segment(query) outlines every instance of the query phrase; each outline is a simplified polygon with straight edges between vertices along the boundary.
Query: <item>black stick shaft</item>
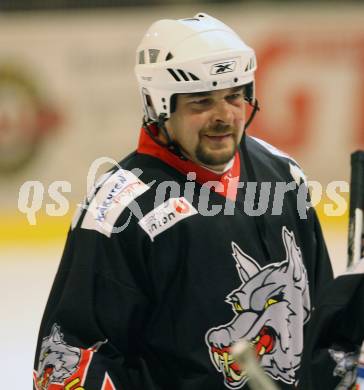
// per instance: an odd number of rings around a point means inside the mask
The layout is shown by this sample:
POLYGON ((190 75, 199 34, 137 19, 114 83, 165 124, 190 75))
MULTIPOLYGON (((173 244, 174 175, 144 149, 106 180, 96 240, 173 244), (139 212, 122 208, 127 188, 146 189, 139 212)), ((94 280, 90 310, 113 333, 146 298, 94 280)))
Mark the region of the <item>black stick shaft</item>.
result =
POLYGON ((361 259, 364 255, 364 151, 357 151, 351 154, 351 172, 350 195, 349 231, 348 244, 348 267, 361 259))

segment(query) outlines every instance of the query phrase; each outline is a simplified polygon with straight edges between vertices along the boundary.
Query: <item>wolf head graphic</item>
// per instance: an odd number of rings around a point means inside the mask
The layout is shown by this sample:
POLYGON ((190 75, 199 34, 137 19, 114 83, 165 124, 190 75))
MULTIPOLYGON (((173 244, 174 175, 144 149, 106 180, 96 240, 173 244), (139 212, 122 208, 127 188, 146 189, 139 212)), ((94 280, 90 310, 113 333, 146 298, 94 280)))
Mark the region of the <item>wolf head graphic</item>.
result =
POLYGON ((302 259, 301 251, 296 244, 294 234, 283 226, 282 237, 286 253, 286 257, 283 261, 272 263, 261 268, 257 262, 242 251, 236 243, 232 243, 233 255, 242 284, 228 295, 226 301, 232 305, 235 316, 230 322, 211 329, 206 334, 205 339, 208 346, 211 359, 216 369, 223 374, 225 386, 231 389, 237 389, 243 387, 247 380, 245 371, 234 360, 231 354, 231 347, 237 340, 244 338, 252 344, 263 368, 272 378, 288 383, 293 383, 295 379, 295 372, 299 366, 303 347, 303 324, 308 320, 310 311, 310 302, 307 275, 302 259))
POLYGON ((42 342, 37 373, 37 385, 40 390, 46 390, 50 384, 61 384, 75 372, 77 371, 81 356, 81 349, 66 344, 63 339, 63 335, 60 331, 60 327, 56 324, 53 324, 50 335, 44 338, 42 342))

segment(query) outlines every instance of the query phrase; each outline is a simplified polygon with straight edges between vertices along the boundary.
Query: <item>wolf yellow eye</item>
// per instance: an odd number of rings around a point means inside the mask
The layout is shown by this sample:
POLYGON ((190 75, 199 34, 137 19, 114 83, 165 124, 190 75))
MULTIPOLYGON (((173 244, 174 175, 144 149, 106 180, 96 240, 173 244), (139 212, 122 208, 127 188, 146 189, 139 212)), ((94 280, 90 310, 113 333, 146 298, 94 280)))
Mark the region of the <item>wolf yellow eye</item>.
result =
POLYGON ((264 306, 264 309, 266 309, 270 306, 274 304, 279 302, 279 301, 273 298, 271 298, 267 300, 264 306))
POLYGON ((243 308, 242 307, 238 302, 234 302, 233 304, 234 308, 237 312, 243 312, 243 308))

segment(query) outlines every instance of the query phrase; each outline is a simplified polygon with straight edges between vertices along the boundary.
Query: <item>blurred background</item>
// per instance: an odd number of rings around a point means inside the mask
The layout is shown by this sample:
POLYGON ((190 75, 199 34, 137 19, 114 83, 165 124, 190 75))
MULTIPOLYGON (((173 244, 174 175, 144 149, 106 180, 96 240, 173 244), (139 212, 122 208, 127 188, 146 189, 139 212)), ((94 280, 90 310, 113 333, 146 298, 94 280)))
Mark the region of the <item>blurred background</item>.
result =
POLYGON ((249 132, 288 152, 299 162, 310 180, 319 182, 323 187, 323 197, 317 208, 336 274, 345 270, 348 215, 345 202, 339 206, 340 200, 348 199, 348 186, 335 187, 336 198, 326 195, 327 185, 334 181, 349 182, 350 152, 364 147, 364 8, 362 1, 225 1, 89 0, 0 0, 0 286, 0 359, 2 363, 1 389, 30 390, 35 343, 42 313, 62 252, 69 224, 76 206, 86 193, 88 171, 94 159, 104 157, 119 160, 135 148, 141 123, 141 107, 133 71, 136 47, 149 25, 157 19, 190 17, 199 12, 206 12, 230 25, 258 54, 257 95, 262 108, 249 132), (27 219, 26 209, 33 206, 38 210, 31 218, 27 219), (328 216, 325 207, 331 207, 334 215, 328 216))

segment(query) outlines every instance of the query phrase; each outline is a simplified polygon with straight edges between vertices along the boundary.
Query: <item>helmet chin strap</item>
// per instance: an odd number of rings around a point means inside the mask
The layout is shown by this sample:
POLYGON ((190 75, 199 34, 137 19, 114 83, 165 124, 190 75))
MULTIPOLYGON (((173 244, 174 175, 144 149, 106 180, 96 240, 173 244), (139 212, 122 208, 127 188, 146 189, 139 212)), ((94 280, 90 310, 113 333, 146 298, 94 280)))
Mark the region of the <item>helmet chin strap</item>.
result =
MULTIPOLYGON (((181 151, 180 147, 172 140, 166 128, 165 123, 167 119, 167 114, 162 112, 159 116, 157 121, 150 120, 150 121, 146 120, 144 116, 143 121, 143 127, 151 138, 159 145, 168 149, 179 157, 183 160, 188 160, 181 151), (151 124, 156 124, 158 128, 163 134, 167 141, 168 142, 164 142, 159 139, 157 135, 156 136, 150 128, 151 124)), ((250 116, 244 126, 245 131, 249 126, 253 120, 256 114, 260 109, 257 99, 255 99, 253 103, 251 100, 248 102, 253 108, 252 112, 251 112, 250 116)), ((245 132, 244 130, 243 139, 245 138, 245 132)))
POLYGON ((245 124, 244 129, 245 130, 247 129, 253 120, 258 110, 259 112, 260 110, 259 104, 257 99, 253 100, 255 101, 250 100, 248 101, 249 105, 253 107, 253 109, 250 115, 250 116, 245 124))
POLYGON ((176 155, 182 160, 188 160, 182 153, 179 146, 174 142, 172 140, 166 128, 165 123, 167 119, 167 114, 161 113, 159 116, 157 121, 148 121, 143 117, 143 127, 151 138, 159 145, 166 148, 172 152, 176 155), (168 142, 164 142, 159 139, 157 135, 156 136, 150 128, 151 124, 156 124, 158 128, 163 134, 167 141, 168 142))

